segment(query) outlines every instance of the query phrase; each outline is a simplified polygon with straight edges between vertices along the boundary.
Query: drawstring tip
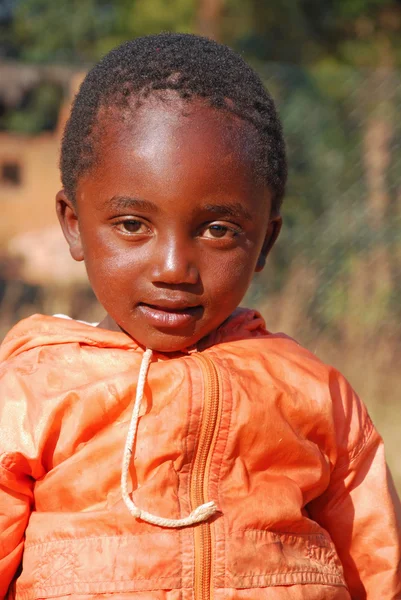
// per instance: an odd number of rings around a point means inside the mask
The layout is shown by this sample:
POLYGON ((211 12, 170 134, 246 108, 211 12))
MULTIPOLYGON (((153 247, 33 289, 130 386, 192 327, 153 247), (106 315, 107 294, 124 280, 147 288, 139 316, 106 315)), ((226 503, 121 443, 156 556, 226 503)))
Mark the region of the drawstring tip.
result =
POLYGON ((214 501, 212 501, 199 506, 191 512, 190 517, 195 522, 204 521, 216 513, 218 509, 214 501))

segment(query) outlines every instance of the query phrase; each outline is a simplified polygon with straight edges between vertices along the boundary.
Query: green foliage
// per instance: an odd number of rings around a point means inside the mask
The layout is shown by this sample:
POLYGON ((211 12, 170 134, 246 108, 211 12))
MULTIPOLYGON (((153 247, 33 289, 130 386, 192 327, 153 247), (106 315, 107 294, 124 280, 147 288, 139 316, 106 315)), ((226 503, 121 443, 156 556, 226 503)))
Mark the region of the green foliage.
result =
POLYGON ((108 0, 63 0, 63 2, 54 2, 47 0, 20 0, 15 11, 13 26, 16 44, 21 48, 20 58, 32 62, 40 62, 55 61, 89 63, 97 60, 106 52, 115 45, 133 37, 163 30, 178 31, 191 31, 194 14, 194 6, 192 0, 171 0, 167 3, 163 0, 117 0, 111 4, 108 0))
POLYGON ((50 2, 46 0, 21 0, 17 6, 14 25, 16 41, 21 46, 21 58, 30 62, 57 61, 79 61, 89 62, 98 58, 98 44, 114 31, 116 20, 114 10, 108 1, 100 0, 63 0, 63 2, 50 2))
POLYGON ((57 124, 59 109, 63 99, 63 92, 60 87, 50 83, 43 83, 30 91, 25 100, 23 106, 7 110, 0 118, 0 130, 10 130, 17 133, 30 134, 36 134, 42 131, 49 130, 53 130, 57 124))
POLYGON ((136 0, 136 2, 130 2, 121 13, 120 18, 122 18, 121 24, 124 23, 128 37, 132 37, 161 32, 159 31, 186 32, 191 32, 193 28, 194 12, 194 3, 187 0, 170 0, 167 2, 164 0, 136 0))
MULTIPOLYGON (((391 42, 395 53, 401 50, 401 5, 394 0, 284 0, 274 3, 255 0, 225 0, 221 29, 221 38, 248 55, 249 59, 295 63, 314 63, 327 56, 340 57, 351 64, 376 64, 380 54, 378 38, 384 33, 391 42)), ((4 10, 3 29, 0 9, 0 30, 5 34, 0 45, 0 56, 2 50, 31 62, 62 61, 91 63, 117 44, 133 37, 163 30, 176 31, 193 31, 196 24, 196 16, 201 0, 66 0, 59 2, 48 0, 20 0, 7 3, 8 11, 4 10), (4 22, 8 27, 8 33, 4 29, 4 22)))
POLYGON ((393 3, 380 0, 336 0, 336 10, 338 13, 339 17, 343 17, 347 19, 354 19, 363 16, 370 15, 374 16, 378 9, 382 8, 386 4, 388 5, 393 3))

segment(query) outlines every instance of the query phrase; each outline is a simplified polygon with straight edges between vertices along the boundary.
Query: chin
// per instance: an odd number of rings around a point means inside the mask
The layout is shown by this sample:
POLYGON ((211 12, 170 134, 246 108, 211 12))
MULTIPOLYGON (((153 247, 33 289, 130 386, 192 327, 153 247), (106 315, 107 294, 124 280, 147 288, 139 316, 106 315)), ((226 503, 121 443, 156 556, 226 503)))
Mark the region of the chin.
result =
POLYGON ((157 352, 169 354, 170 353, 183 352, 188 348, 193 346, 198 341, 198 337, 195 340, 186 338, 182 338, 178 337, 171 339, 171 336, 165 337, 167 338, 163 340, 159 339, 151 340, 146 341, 149 343, 141 344, 157 352))
POLYGON ((157 331, 151 334, 147 334, 136 336, 133 331, 132 333, 128 332, 129 335, 142 346, 157 352, 169 354, 170 353, 185 352, 185 350, 194 346, 203 336, 195 335, 192 331, 192 335, 186 335, 182 332, 178 332, 175 334, 170 331, 168 334, 157 331))

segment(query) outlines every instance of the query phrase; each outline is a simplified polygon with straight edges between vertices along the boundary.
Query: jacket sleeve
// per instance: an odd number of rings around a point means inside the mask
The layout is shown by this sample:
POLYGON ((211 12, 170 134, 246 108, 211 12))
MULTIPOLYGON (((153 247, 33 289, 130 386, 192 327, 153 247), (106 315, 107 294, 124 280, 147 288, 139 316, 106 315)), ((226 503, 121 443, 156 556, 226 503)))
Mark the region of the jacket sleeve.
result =
POLYGON ((0 460, 0 599, 4 599, 21 563, 24 541, 24 536, 31 510, 33 495, 33 479, 24 473, 23 464, 24 460, 18 455, 1 455, 0 460))
POLYGON ((7 362, 0 363, 0 600, 7 596, 8 591, 20 567, 24 544, 25 532, 33 504, 34 473, 28 457, 33 455, 33 436, 27 424, 38 423, 37 415, 29 413, 28 408, 32 402, 28 402, 26 390, 31 388, 27 383, 26 373, 14 368, 7 362))
POLYGON ((364 406, 345 380, 341 379, 336 381, 333 401, 335 422, 338 426, 337 457, 331 476, 330 483, 324 494, 312 502, 308 507, 312 517, 328 531, 336 547, 344 568, 344 575, 353 600, 392 600, 401 599, 401 565, 400 561, 401 543, 401 506, 385 461, 383 441, 374 427, 364 406))

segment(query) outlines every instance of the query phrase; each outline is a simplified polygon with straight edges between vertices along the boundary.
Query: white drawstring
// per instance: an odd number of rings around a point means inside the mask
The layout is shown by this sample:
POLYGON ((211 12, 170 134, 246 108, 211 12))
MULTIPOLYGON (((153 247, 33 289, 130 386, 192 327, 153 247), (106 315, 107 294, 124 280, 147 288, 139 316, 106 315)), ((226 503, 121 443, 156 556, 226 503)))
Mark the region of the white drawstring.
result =
POLYGON ((128 490, 128 477, 130 464, 132 456, 132 452, 136 437, 140 407, 142 402, 147 374, 153 353, 151 349, 146 349, 143 356, 139 373, 135 402, 125 445, 122 465, 121 482, 121 490, 123 499, 128 509, 133 516, 154 525, 170 528, 176 528, 183 527, 207 520, 211 516, 217 511, 217 505, 213 502, 208 502, 199 506, 191 512, 189 516, 181 519, 171 519, 159 517, 140 509, 135 505, 130 496, 128 490))

